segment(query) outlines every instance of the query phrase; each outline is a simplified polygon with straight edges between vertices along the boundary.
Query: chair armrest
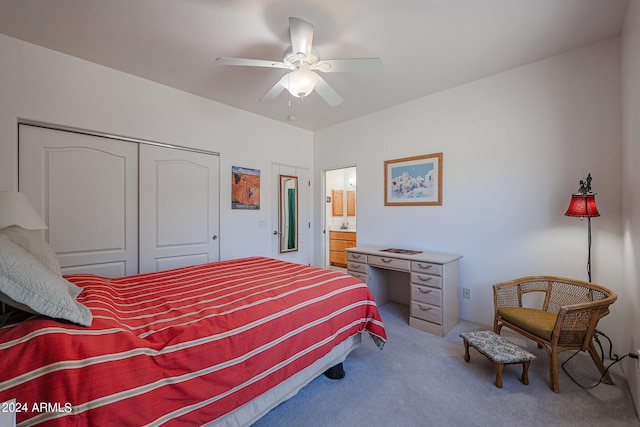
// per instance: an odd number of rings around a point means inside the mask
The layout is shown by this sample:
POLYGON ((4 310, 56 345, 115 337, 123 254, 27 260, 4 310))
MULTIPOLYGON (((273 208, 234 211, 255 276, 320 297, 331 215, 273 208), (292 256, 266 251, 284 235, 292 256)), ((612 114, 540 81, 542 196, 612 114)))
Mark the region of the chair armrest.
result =
POLYGON ((582 351, 586 350, 599 320, 601 318, 608 314, 609 307, 615 300, 608 299, 564 306, 560 310, 557 317, 553 335, 553 340, 557 339, 557 343, 564 346, 569 345, 575 345, 580 346, 582 351))
POLYGON ((495 310, 502 307, 521 307, 521 296, 519 288, 519 282, 511 281, 493 285, 494 301, 494 306, 495 310))

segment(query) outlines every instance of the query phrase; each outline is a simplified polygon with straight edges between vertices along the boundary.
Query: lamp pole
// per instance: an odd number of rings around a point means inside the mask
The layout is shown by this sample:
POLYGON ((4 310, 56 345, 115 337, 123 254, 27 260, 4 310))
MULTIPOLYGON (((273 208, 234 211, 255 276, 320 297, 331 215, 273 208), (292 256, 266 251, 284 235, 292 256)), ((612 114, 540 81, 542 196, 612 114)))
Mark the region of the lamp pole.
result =
POLYGON ((578 191, 572 195, 570 205, 564 215, 569 216, 578 217, 582 218, 587 217, 588 225, 588 253, 587 270, 589 283, 592 281, 591 268, 591 246, 592 242, 591 221, 591 217, 600 216, 596 206, 595 195, 591 190, 591 176, 589 173, 586 179, 580 181, 580 187, 578 191))
POLYGON ((588 276, 588 280, 591 284, 592 281, 591 270, 591 243, 592 239, 591 230, 591 217, 587 215, 588 225, 588 259, 587 268, 588 276))

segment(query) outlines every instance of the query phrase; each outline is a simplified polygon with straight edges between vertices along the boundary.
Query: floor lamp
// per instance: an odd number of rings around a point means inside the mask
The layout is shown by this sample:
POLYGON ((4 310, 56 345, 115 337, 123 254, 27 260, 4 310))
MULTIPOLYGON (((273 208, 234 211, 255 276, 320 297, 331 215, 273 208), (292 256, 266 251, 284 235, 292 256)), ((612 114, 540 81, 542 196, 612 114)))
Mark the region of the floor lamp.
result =
MULTIPOLYGON (((596 217, 600 216, 596 206, 595 195, 591 190, 591 183, 592 179, 589 173, 585 181, 581 180, 579 189, 577 193, 572 194, 571 200, 568 208, 564 215, 569 216, 582 218, 586 217, 588 222, 588 251, 587 270, 589 282, 592 282, 591 271, 591 217, 596 217)), ((603 336, 609 341, 610 347, 610 358, 614 358, 618 359, 617 355, 611 355, 612 343, 608 336, 594 328, 593 338, 598 345, 602 355, 602 361, 604 361, 604 351, 601 343, 599 339, 599 335, 603 336)))
POLYGON ((587 270, 589 282, 592 282, 591 273, 591 217, 596 217, 600 216, 596 206, 595 195, 591 190, 591 183, 592 179, 589 173, 585 181, 581 180, 580 183, 580 187, 577 193, 572 194, 570 204, 565 214, 567 216, 578 217, 582 218, 586 217, 588 221, 588 253, 587 270))

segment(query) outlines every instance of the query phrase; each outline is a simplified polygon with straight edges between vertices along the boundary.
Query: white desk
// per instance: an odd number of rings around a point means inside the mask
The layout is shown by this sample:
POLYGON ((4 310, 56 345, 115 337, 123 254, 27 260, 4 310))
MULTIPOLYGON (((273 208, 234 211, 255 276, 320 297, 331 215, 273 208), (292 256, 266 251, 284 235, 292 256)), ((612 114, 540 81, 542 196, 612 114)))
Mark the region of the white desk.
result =
POLYGON ((409 305, 410 309, 409 325, 443 337, 449 330, 459 322, 459 283, 458 275, 460 255, 426 252, 412 255, 384 252, 388 247, 378 246, 359 246, 347 249, 347 272, 367 283, 378 305, 385 305, 389 300, 409 305))

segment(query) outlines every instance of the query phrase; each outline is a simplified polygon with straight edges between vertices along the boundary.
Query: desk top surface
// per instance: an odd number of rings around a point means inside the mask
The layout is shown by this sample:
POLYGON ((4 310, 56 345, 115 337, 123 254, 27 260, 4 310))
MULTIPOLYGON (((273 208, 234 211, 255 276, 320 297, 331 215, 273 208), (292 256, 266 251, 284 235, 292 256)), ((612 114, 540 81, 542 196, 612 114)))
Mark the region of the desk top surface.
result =
MULTIPOLYGON (((416 261, 429 262, 443 264, 452 262, 462 258, 462 255, 442 253, 424 251, 416 254, 408 254, 389 252, 385 252, 384 249, 392 248, 389 246, 358 246, 345 249, 348 252, 352 252, 363 253, 368 255, 372 255, 416 261)), ((405 248, 397 248, 400 249, 407 249, 405 248)))

